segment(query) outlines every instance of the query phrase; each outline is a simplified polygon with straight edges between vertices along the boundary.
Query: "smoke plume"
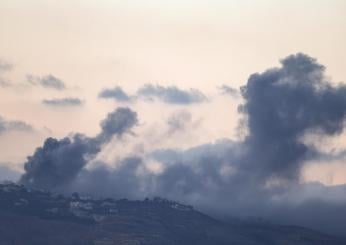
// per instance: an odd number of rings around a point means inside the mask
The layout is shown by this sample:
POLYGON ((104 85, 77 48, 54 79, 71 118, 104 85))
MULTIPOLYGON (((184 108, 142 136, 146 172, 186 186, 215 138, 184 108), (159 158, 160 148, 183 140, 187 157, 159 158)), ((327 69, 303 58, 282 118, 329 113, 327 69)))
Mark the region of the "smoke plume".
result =
MULTIPOLYGON (((332 232, 340 232, 346 225, 346 187, 328 187, 318 183, 303 183, 300 178, 302 168, 307 160, 317 159, 321 156, 315 148, 303 142, 304 137, 309 134, 336 136, 342 133, 346 114, 346 85, 332 85, 324 75, 325 67, 309 56, 300 53, 286 57, 281 62, 281 66, 251 75, 241 90, 244 102, 238 109, 246 120, 242 125, 248 133, 244 140, 232 141, 227 139, 185 150, 173 149, 157 149, 145 155, 136 152, 112 164, 100 164, 95 168, 84 168, 87 164, 114 135, 120 136, 130 130, 137 122, 136 113, 126 108, 121 108, 110 114, 101 124, 102 132, 93 139, 79 134, 70 139, 47 139, 43 147, 38 148, 25 164, 25 173, 21 179, 22 183, 32 186, 69 192, 78 191, 83 193, 124 198, 143 198, 149 196, 161 196, 191 204, 210 213, 224 217, 236 215, 247 216, 262 216, 278 222, 304 225, 332 232), (151 162, 157 162, 161 167, 159 171, 152 171, 147 164, 151 162), (334 219, 328 230, 324 225, 334 219)), ((141 93, 159 96, 164 100, 171 101, 170 92, 161 88, 151 86, 141 93)), ((183 97, 178 94, 179 102, 191 102, 183 97)), ((181 127, 180 121, 175 120, 168 123, 181 127)), ((203 98, 198 93, 196 98, 203 98)))
POLYGON ((119 137, 128 132, 137 122, 137 114, 128 108, 119 108, 113 112, 108 114, 106 118, 101 123, 101 131, 94 139, 78 133, 71 138, 66 138, 59 140, 52 138, 46 139, 42 147, 37 148, 34 154, 28 157, 27 161, 24 165, 25 172, 21 178, 20 183, 33 187, 51 190, 59 190, 64 191, 64 188, 68 188, 68 185, 75 180, 81 170, 85 167, 89 160, 93 158, 101 149, 102 145, 108 142, 115 136, 119 137))

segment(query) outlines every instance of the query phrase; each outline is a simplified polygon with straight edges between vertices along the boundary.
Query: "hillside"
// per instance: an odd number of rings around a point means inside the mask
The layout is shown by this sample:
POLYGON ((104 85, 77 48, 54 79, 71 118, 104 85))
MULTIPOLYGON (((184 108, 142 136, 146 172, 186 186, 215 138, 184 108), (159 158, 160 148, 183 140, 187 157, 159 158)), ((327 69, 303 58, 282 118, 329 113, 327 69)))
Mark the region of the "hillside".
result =
POLYGON ((115 244, 149 244, 153 245, 194 244, 233 244, 256 245, 280 244, 343 245, 345 241, 304 228, 287 226, 281 226, 262 223, 234 222, 227 224, 212 218, 193 209, 193 207, 159 198, 149 199, 138 201, 103 199, 98 200, 80 196, 76 193, 69 197, 40 190, 29 189, 19 185, 10 183, 0 185, 0 245, 21 244, 31 245, 100 244, 108 245, 115 244))

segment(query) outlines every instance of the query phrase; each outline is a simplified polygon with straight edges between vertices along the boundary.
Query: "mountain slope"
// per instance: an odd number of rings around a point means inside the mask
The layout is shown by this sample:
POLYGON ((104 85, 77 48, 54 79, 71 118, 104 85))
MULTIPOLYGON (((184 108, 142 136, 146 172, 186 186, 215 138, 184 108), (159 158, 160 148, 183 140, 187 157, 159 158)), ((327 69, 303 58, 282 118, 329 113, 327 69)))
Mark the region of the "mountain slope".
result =
POLYGON ((299 227, 281 226, 261 223, 235 222, 231 224, 226 224, 201 213, 188 206, 158 198, 152 200, 136 201, 106 199, 98 200, 80 197, 76 193, 70 197, 58 195, 43 191, 30 189, 14 184, 5 184, 0 186, 0 245, 15 244, 41 245, 69 244, 73 245, 84 244, 149 244, 153 245, 194 244, 233 244, 256 245, 284 244, 345 245, 345 241, 317 232, 299 227))

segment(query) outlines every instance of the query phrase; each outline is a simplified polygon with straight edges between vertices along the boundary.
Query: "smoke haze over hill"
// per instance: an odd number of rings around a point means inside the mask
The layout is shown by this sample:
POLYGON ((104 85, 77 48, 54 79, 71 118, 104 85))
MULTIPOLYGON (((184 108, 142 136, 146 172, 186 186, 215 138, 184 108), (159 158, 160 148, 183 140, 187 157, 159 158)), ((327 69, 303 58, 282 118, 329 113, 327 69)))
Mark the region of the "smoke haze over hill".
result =
MULTIPOLYGON (((109 114, 101 123, 101 131, 95 138, 79 134, 62 139, 48 138, 42 147, 37 148, 24 165, 25 172, 20 179, 20 183, 29 186, 67 193, 78 192, 99 196, 109 196, 132 199, 159 196, 181 201, 220 216, 259 216, 283 223, 303 225, 336 233, 341 233, 346 225, 346 186, 326 186, 320 183, 301 182, 302 169, 308 160, 316 160, 320 155, 318 149, 304 143, 303 139, 308 134, 328 136, 338 136, 343 132, 346 113, 346 85, 332 85, 324 75, 325 67, 312 58, 304 54, 299 53, 285 58, 281 61, 281 66, 251 75, 240 91, 244 101, 239 107, 239 111, 245 119, 240 126, 246 129, 248 133, 243 139, 237 141, 228 139, 193 147, 185 150, 177 149, 159 148, 145 154, 134 152, 113 163, 99 162, 90 164, 105 145, 122 141, 122 136, 131 133, 132 128, 141 126, 138 122, 137 113, 128 108, 121 107, 109 114), (160 167, 154 172, 149 166, 153 162, 160 167)), ((164 88, 150 87, 154 95, 169 100, 164 88)))

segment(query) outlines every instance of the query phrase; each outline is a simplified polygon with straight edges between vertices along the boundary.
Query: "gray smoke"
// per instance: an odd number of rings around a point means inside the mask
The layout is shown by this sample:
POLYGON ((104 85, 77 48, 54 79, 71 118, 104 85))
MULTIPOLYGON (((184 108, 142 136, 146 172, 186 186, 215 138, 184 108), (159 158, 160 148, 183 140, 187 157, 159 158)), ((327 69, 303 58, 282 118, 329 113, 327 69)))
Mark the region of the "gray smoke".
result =
POLYGON ((19 120, 7 120, 0 116, 0 134, 10 131, 17 131, 28 132, 33 131, 33 127, 27 123, 19 120))
POLYGON ((115 88, 111 89, 104 89, 100 92, 99 97, 99 98, 112 99, 116 100, 120 102, 127 102, 131 100, 132 99, 121 87, 117 86, 115 88))
POLYGON ((102 131, 94 138, 87 137, 81 134, 77 134, 70 138, 66 138, 59 140, 52 138, 46 139, 43 146, 36 149, 33 155, 28 157, 27 161, 24 165, 25 172, 20 179, 20 183, 33 187, 51 190, 59 190, 63 191, 78 175, 81 170, 85 167, 89 160, 93 158, 100 150, 102 145, 108 142, 115 136, 119 137, 130 130, 137 122, 137 114, 127 108, 119 108, 113 112, 108 114, 105 120, 101 124, 102 131))
POLYGON ((198 90, 195 89, 185 90, 180 89, 175 86, 171 86, 165 87, 157 85, 147 84, 141 88, 137 92, 137 96, 146 98, 151 99, 155 98, 167 103, 174 104, 187 104, 198 103, 207 101, 207 97, 202 93, 198 90))
POLYGON ((40 188, 51 190, 58 190, 69 184, 77 176, 79 172, 87 163, 87 159, 99 152, 98 145, 94 144, 92 140, 82 135, 75 135, 72 139, 66 138, 59 140, 52 138, 46 139, 43 146, 36 149, 35 154, 29 157, 24 165, 25 174, 21 178, 20 182, 31 187, 40 188))
MULTIPOLYGON (((112 167, 102 163, 97 168, 86 169, 87 157, 92 157, 98 152, 102 142, 108 142, 111 134, 120 136, 137 123, 136 115, 128 109, 121 109, 122 113, 111 114, 101 123, 102 131, 97 137, 91 139, 79 136, 75 139, 57 141, 51 140, 30 157, 25 165, 26 172, 22 177, 22 183, 48 188, 57 187, 69 192, 77 191, 88 194, 132 198, 143 198, 149 196, 160 196, 194 205, 207 212, 224 217, 236 215, 245 216, 260 216, 283 223, 303 225, 331 232, 341 232, 346 225, 346 190, 344 186, 328 187, 318 183, 300 183, 301 170, 307 160, 316 160, 323 155, 302 140, 308 134, 335 136, 342 134, 346 112, 346 85, 333 86, 325 79, 324 72, 325 68, 314 59, 303 54, 290 55, 281 61, 281 67, 271 69, 251 75, 246 84, 241 91, 245 103, 238 108, 246 120, 242 126, 249 132, 243 141, 221 140, 215 143, 202 145, 185 150, 169 149, 158 149, 144 156, 134 154, 117 161, 112 167), (162 168, 160 172, 153 172, 146 166, 149 161, 155 161, 161 164, 162 168), (67 182, 61 175, 69 168, 67 182)), ((146 93, 162 96, 163 100, 174 101, 175 96, 169 97, 165 91, 160 88, 149 86, 146 93)), ((186 118, 177 117, 168 121, 169 126, 180 127, 186 118)))
POLYGON ((150 84, 146 84, 137 90, 139 91, 132 95, 127 94, 122 88, 118 86, 112 89, 104 89, 99 93, 99 98, 109 99, 113 99, 119 102, 128 102, 133 101, 138 99, 153 100, 159 100, 165 103, 170 104, 186 105, 189 104, 200 103, 208 101, 208 99, 203 93, 196 89, 192 89, 186 90, 179 88, 175 86, 163 86, 150 84))
POLYGON ((192 116, 190 112, 186 110, 179 110, 181 111, 177 111, 170 116, 167 120, 167 124, 169 127, 167 134, 170 135, 178 131, 183 131, 187 129, 188 124, 190 124, 192 120, 192 116))
POLYGON ((306 133, 316 133, 328 135, 336 135, 342 133, 346 111, 346 85, 333 86, 325 80, 324 73, 325 68, 314 59, 302 54, 289 56, 281 61, 282 67, 268 70, 263 73, 251 75, 246 86, 242 87, 242 94, 246 103, 240 107, 240 111, 248 117, 246 128, 250 131, 245 143, 248 149, 248 153, 244 160, 244 165, 251 169, 255 167, 259 175, 272 176, 288 178, 298 178, 303 162, 313 150, 300 141, 306 133))
POLYGON ((117 163, 117 167, 116 169, 108 167, 104 164, 100 164, 97 167, 90 170, 84 169, 80 172, 80 176, 71 184, 69 191, 75 191, 83 194, 106 197, 112 197, 120 199, 122 198, 141 199, 148 196, 148 191, 150 187, 150 178, 152 178, 151 174, 143 169, 143 162, 141 158, 133 156, 129 156, 117 163))
POLYGON ((124 134, 129 132, 137 123, 138 121, 137 117, 137 113, 126 107, 121 107, 119 108, 113 112, 108 114, 106 118, 102 120, 100 125, 102 130, 100 134, 95 138, 96 141, 101 142, 108 142, 113 136, 114 135, 118 135, 116 136, 120 137, 124 134))
POLYGON ((11 164, 7 163, 0 163, 0 183, 3 182, 10 181, 14 182, 18 180, 21 174, 21 173, 8 167, 11 164))
POLYGON ((222 94, 227 95, 228 95, 233 98, 238 98, 239 96, 239 91, 236 89, 227 85, 223 84, 219 89, 220 89, 222 94))
POLYGON ((27 80, 30 84, 34 85, 38 85, 43 87, 57 90, 65 90, 66 88, 66 86, 64 82, 60 79, 50 74, 42 77, 40 77, 31 75, 27 75, 27 80))
POLYGON ((42 102, 42 104, 50 106, 61 107, 75 106, 79 106, 83 105, 83 101, 81 99, 77 98, 69 97, 65 97, 67 98, 51 99, 44 99, 42 102))

